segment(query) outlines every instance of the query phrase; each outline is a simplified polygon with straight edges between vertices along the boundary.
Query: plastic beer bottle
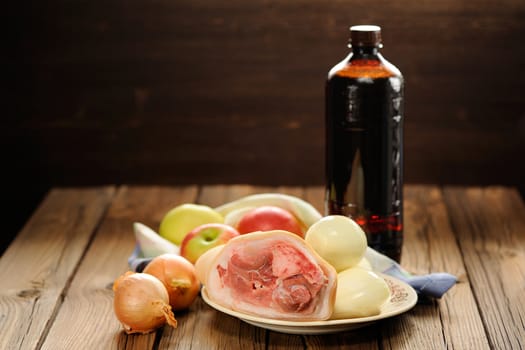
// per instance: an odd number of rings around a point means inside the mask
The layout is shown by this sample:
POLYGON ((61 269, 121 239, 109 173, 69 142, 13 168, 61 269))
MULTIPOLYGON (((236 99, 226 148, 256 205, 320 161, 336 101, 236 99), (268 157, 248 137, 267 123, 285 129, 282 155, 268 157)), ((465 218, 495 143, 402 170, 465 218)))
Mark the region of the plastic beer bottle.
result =
POLYGON ((367 235, 369 246, 398 261, 400 260, 403 237, 403 92, 404 81, 401 72, 380 54, 381 47, 381 27, 370 25, 351 26, 350 54, 330 70, 326 84, 326 183, 325 214, 330 215, 339 214, 349 216, 361 225, 367 235))

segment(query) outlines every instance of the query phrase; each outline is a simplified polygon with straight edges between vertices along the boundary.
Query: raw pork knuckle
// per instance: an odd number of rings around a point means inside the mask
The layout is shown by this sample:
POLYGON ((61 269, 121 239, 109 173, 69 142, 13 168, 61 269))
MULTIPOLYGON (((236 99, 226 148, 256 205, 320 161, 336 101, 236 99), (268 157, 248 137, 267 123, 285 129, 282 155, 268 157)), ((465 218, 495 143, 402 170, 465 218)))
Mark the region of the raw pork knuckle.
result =
POLYGON ((267 318, 300 321, 326 320, 331 316, 335 300, 337 277, 335 269, 324 260, 301 238, 294 234, 284 231, 268 231, 239 236, 232 239, 220 249, 202 257, 196 264, 197 272, 206 288, 209 298, 218 304, 236 311, 267 318))

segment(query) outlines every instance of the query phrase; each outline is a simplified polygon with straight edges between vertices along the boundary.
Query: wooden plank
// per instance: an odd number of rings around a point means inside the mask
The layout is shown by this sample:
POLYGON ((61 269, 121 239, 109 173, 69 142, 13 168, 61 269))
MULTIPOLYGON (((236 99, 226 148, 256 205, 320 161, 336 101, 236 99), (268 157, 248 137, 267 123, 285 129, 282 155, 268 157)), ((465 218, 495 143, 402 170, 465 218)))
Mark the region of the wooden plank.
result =
POLYGON ((303 336, 299 335, 287 334, 271 331, 267 331, 267 350, 283 350, 294 349, 301 350, 306 348, 304 344, 303 336))
POLYGON ((60 311, 64 296, 69 290, 71 281, 114 194, 114 187, 106 187, 79 189, 53 189, 48 195, 0 260, 0 278, 2 285, 0 292, 0 349, 37 349, 45 338, 56 313, 60 311))
POLYGON ((324 203, 325 193, 325 187, 323 186, 308 186, 305 191, 304 198, 307 201, 323 215, 325 215, 324 203))
POLYGON ((245 348, 265 350, 265 334, 263 330, 254 327, 246 324, 235 318, 222 314, 205 304, 200 297, 199 297, 186 313, 178 315, 179 329, 175 329, 165 330, 162 334, 159 344, 159 349, 241 349, 245 348))
POLYGON ((262 193, 271 191, 271 187, 256 186, 245 184, 238 185, 206 185, 201 187, 201 192, 198 199, 200 203, 208 205, 212 207, 216 207, 229 202, 236 200, 245 196, 257 193, 262 193))
POLYGON ((412 311, 361 330, 334 335, 316 336, 286 335, 257 328, 213 310, 199 298, 187 312, 178 313, 179 329, 165 328, 148 335, 126 335, 113 314, 111 285, 114 279, 127 269, 127 259, 134 245, 131 223, 138 220, 156 229, 165 213, 176 204, 194 202, 215 206, 251 193, 272 192, 288 193, 306 199, 322 212, 324 191, 323 187, 260 187, 247 185, 218 186, 151 187, 121 187, 115 196, 113 187, 85 189, 54 189, 0 261, 0 278, 8 284, 2 285, 0 304, 0 348, 67 348, 172 349, 207 348, 303 349, 476 348, 523 348, 525 303, 522 287, 525 282, 525 206, 517 191, 501 187, 463 189, 450 187, 442 191, 434 186, 406 186, 405 191, 405 241, 402 264, 415 273, 446 271, 459 276, 460 282, 440 300, 417 305, 412 311))
POLYGON ((446 204, 450 207, 450 222, 457 234, 457 238, 463 257, 469 280, 476 298, 491 349, 525 349, 525 295, 522 290, 525 283, 525 215, 525 206, 517 191, 502 187, 472 188, 465 190, 459 188, 449 187, 444 190, 446 204))
POLYGON ((314 336, 305 336, 305 349, 320 350, 328 349, 329 350, 343 349, 348 350, 374 350, 379 349, 378 341, 380 338, 381 328, 381 324, 364 327, 366 328, 357 329, 357 330, 333 334, 314 336))
POLYGON ((456 241, 455 233, 449 222, 449 208, 446 206, 440 189, 434 186, 405 186, 405 198, 404 229, 405 239, 403 248, 402 265, 415 274, 424 274, 432 272, 448 272, 459 277, 459 282, 442 299, 417 305, 412 311, 399 318, 401 327, 390 323, 384 339, 385 346, 394 348, 401 347, 416 349, 436 348, 479 349, 488 349, 488 343, 478 309, 464 268, 462 256, 456 241))
MULTIPOLYGON (((167 188, 155 187, 125 187, 120 188, 90 247, 80 265, 56 318, 42 347, 44 349, 106 349, 110 348, 135 349, 151 349, 155 345, 155 334, 126 336, 114 314, 112 285, 114 280, 128 269, 127 260, 134 247, 134 239, 132 223, 136 221, 141 222, 153 228, 157 227, 163 215, 176 204, 186 202, 193 202, 197 195, 197 186, 167 188)), ((172 331, 165 328, 166 333, 172 331)))

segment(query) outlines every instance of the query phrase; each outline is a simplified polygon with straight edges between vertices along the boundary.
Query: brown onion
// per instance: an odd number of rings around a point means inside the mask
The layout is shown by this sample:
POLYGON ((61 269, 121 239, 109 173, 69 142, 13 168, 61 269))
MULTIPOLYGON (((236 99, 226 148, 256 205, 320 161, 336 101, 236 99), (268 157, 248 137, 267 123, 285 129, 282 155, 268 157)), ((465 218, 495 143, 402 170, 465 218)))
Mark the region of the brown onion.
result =
POLYGON ((196 274, 195 266, 182 256, 174 254, 163 254, 154 258, 145 268, 143 272, 154 276, 160 280, 165 286, 169 296, 169 303, 174 310, 180 310, 188 308, 196 298, 200 289, 200 284, 196 274))
POLYGON ((147 274, 129 272, 115 280, 113 285, 114 295, 114 308, 115 314, 122 325, 127 334, 136 333, 148 333, 162 326, 166 323, 173 327, 177 327, 177 322, 169 304, 169 297, 165 287, 156 277, 147 274))

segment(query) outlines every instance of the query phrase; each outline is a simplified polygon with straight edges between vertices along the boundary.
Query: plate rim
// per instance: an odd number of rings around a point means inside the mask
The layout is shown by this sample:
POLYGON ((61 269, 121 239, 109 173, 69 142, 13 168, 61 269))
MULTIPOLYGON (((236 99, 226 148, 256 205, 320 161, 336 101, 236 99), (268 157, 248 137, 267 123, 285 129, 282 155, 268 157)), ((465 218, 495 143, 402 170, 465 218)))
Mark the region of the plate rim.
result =
POLYGON ((408 311, 416 305, 418 300, 417 292, 409 285, 405 282, 397 278, 381 273, 377 273, 382 277, 396 285, 403 287, 408 293, 407 301, 403 303, 399 307, 384 313, 372 316, 340 319, 333 319, 314 321, 295 321, 266 318, 236 311, 216 303, 209 298, 206 287, 202 285, 201 292, 201 297, 209 306, 219 311, 242 320, 247 320, 261 324, 289 327, 297 327, 298 329, 306 327, 323 327, 351 325, 372 322, 387 318, 393 317, 408 311))

